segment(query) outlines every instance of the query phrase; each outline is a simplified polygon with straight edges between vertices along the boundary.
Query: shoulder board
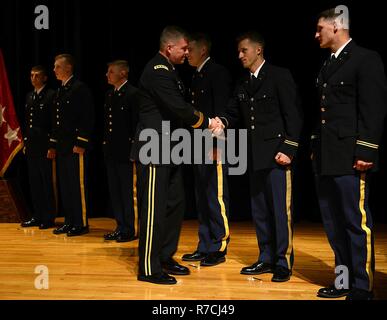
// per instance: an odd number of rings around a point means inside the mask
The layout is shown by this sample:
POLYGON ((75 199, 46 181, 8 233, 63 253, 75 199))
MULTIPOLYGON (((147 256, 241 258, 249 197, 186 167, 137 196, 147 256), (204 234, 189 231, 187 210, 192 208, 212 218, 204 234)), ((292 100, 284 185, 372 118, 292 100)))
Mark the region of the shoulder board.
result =
POLYGON ((164 65, 155 65, 154 68, 155 70, 160 69, 164 69, 168 71, 169 71, 168 67, 164 65))

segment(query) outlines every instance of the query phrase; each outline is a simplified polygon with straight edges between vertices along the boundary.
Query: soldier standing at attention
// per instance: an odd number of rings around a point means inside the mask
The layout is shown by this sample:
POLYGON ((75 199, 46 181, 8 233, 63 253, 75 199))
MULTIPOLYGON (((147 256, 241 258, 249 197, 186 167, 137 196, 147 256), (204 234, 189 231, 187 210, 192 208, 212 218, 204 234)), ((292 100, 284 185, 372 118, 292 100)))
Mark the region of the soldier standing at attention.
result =
POLYGON ((51 128, 51 122, 53 110, 53 100, 55 91, 49 88, 46 84, 48 78, 46 69, 42 66, 34 66, 31 70, 31 82, 34 88, 32 92, 28 93, 26 98, 24 140, 25 149, 24 150, 27 160, 30 190, 33 206, 33 215, 31 219, 22 223, 21 227, 39 226, 39 229, 46 229, 54 226, 56 210, 55 203, 54 191, 56 187, 54 184, 54 178, 56 174, 53 170, 53 160, 47 158, 47 154, 49 143, 51 128))
POLYGON ((349 288, 336 288, 334 285, 319 289, 318 296, 328 298, 336 298, 344 296, 351 300, 368 300, 373 298, 373 278, 375 266, 372 216, 368 205, 369 191, 369 175, 378 169, 378 151, 383 129, 383 125, 387 107, 387 89, 383 63, 378 53, 358 46, 350 37, 349 28, 349 16, 343 18, 334 8, 321 13, 318 20, 315 38, 319 41, 320 47, 330 49, 330 55, 318 75, 317 84, 319 99, 320 117, 311 138, 313 164, 315 173, 318 199, 323 222, 329 242, 335 254, 335 265, 347 266, 349 275, 349 288))
POLYGON ((60 192, 65 219, 64 225, 54 230, 54 234, 60 234, 64 233, 70 236, 78 236, 89 232, 87 216, 88 212, 88 188, 87 183, 88 151, 90 147, 90 138, 94 124, 94 107, 90 90, 84 83, 75 78, 73 74, 74 68, 74 58, 68 54, 61 54, 55 57, 54 70, 57 79, 61 81, 62 85, 58 90, 54 102, 53 132, 50 141, 50 148, 48 152, 48 156, 57 158, 58 173, 60 192))
POLYGON ((110 195, 111 202, 117 224, 116 230, 110 233, 104 235, 105 240, 114 240, 118 242, 126 242, 134 240, 138 237, 138 221, 136 179, 136 166, 134 162, 130 161, 131 148, 133 144, 138 118, 137 102, 138 96, 138 89, 132 86, 128 81, 128 75, 129 69, 128 62, 124 60, 117 60, 108 64, 108 70, 106 74, 108 83, 115 87, 108 91, 105 98, 104 113, 104 134, 103 149, 105 158, 110 195))

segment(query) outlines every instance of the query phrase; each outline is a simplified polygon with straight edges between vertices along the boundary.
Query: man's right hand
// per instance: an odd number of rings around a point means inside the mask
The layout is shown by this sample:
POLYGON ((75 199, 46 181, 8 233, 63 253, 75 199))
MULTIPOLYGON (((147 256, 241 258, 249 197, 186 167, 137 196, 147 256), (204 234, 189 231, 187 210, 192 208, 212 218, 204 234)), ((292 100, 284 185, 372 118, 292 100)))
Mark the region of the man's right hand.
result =
POLYGON ((209 127, 210 131, 211 129, 214 136, 218 136, 222 135, 225 127, 220 118, 216 117, 211 119, 211 124, 209 127))
POLYGON ((55 159, 56 157, 56 150, 51 148, 50 148, 47 153, 47 158, 50 159, 55 159))

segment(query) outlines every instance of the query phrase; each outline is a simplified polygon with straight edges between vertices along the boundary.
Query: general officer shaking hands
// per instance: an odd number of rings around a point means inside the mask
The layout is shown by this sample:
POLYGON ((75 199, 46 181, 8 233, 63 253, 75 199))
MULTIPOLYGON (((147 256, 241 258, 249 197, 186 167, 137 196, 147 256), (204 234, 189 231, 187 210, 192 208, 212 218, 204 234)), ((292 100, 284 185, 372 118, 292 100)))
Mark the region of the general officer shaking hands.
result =
MULTIPOLYGON (((140 201, 141 220, 139 246, 139 269, 138 280, 161 284, 176 284, 176 279, 168 274, 181 275, 188 275, 190 272, 188 268, 179 264, 172 256, 176 253, 185 208, 184 201, 184 189, 181 170, 180 166, 162 159, 171 159, 171 148, 163 148, 162 142, 160 145, 161 157, 160 161, 145 163, 137 156, 139 161, 140 201)), ((162 136, 170 137, 171 131, 188 125, 194 128, 214 128, 219 126, 218 122, 211 120, 184 100, 184 86, 175 69, 175 65, 183 63, 188 53, 188 46, 186 33, 178 27, 170 26, 163 30, 160 37, 160 50, 147 64, 141 76, 139 88, 147 94, 152 103, 141 105, 139 112, 140 122, 138 128, 138 132, 144 129, 154 129, 160 141, 162 136), (163 128, 163 121, 169 121, 170 129, 163 128)))

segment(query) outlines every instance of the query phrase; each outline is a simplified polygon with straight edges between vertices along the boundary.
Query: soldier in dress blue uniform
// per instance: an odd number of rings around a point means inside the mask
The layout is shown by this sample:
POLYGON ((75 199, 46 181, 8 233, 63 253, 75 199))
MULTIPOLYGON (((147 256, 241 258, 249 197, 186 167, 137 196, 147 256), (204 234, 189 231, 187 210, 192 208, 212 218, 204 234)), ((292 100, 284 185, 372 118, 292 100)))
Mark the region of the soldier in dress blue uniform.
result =
POLYGON ((316 175, 317 192, 323 221, 329 242, 334 252, 336 266, 342 265, 347 267, 349 272, 349 288, 332 286, 320 289, 317 295, 321 297, 335 298, 347 295, 347 299, 373 299, 374 256, 373 229, 372 216, 368 205, 369 191, 369 175, 378 169, 378 151, 383 129, 383 124, 387 106, 387 89, 383 63, 378 53, 358 46, 351 38, 349 32, 349 17, 330 9, 320 14, 317 25, 316 38, 322 48, 330 49, 330 55, 318 75, 317 84, 319 98, 320 118, 311 138, 313 163, 316 175))
POLYGON ((293 233, 292 210, 292 166, 298 147, 299 138, 302 127, 302 117, 296 85, 289 70, 272 65, 265 61, 263 54, 264 46, 264 40, 261 35, 255 32, 249 32, 238 37, 238 46, 239 58, 244 66, 248 71, 236 86, 233 98, 229 101, 225 116, 221 118, 226 127, 233 126, 241 114, 244 126, 248 132, 248 146, 251 208, 259 247, 259 254, 258 261, 250 266, 242 268, 241 274, 253 275, 274 272, 272 282, 283 282, 290 279, 293 262, 293 233))
MULTIPOLYGON (((201 261, 200 266, 213 266, 225 261, 225 257, 230 236, 228 219, 229 215, 229 198, 227 178, 227 164, 221 162, 220 157, 212 164, 197 164, 193 166, 195 181, 195 193, 199 224, 199 242, 195 252, 183 255, 182 261, 201 261)), ((190 87, 190 101, 196 109, 213 118, 217 115, 223 113, 231 93, 232 82, 231 77, 227 69, 210 59, 211 41, 209 35, 198 33, 191 36, 189 40, 189 49, 188 60, 190 65, 196 68, 190 87)), ((220 149, 214 148, 210 154, 212 158, 217 156, 220 149)), ((204 152, 206 157, 208 152, 204 152)))
POLYGON ((22 227, 39 226, 39 229, 46 229, 54 226, 55 216, 56 212, 54 191, 56 186, 54 185, 56 173, 54 171, 53 160, 47 158, 47 154, 49 143, 51 128, 51 120, 53 109, 53 100, 55 91, 49 88, 46 84, 48 78, 46 69, 42 66, 36 66, 31 69, 31 82, 34 88, 32 92, 28 93, 26 98, 24 136, 24 152, 27 159, 29 179, 33 209, 33 215, 30 220, 22 223, 22 227))
POLYGON ((134 139, 138 118, 138 107, 139 90, 133 86, 128 81, 128 75, 129 69, 128 62, 124 60, 117 60, 108 64, 108 70, 106 74, 108 83, 115 87, 108 91, 105 98, 104 113, 104 130, 103 149, 105 158, 111 202, 117 224, 116 230, 110 233, 104 235, 105 240, 115 240, 118 242, 125 242, 135 240, 138 236, 138 217, 137 202, 136 179, 136 166, 134 162, 130 161, 130 154, 134 139))
MULTIPOLYGON (((139 265, 138 280, 161 284, 176 284, 176 279, 168 274, 181 275, 189 275, 189 269, 177 263, 173 258, 177 248, 184 212, 184 189, 181 171, 181 167, 172 163, 167 163, 161 159, 147 163, 141 163, 141 142, 136 135, 136 144, 134 156, 139 161, 138 170, 139 191, 140 214, 139 265)), ((160 152, 170 160, 170 149, 163 149, 161 136, 171 136, 169 129, 163 131, 162 121, 170 121, 170 130, 182 128, 185 124, 197 128, 207 128, 214 129, 220 126, 219 122, 208 118, 184 100, 184 87, 173 65, 183 63, 188 52, 188 45, 185 33, 180 28, 171 26, 164 29, 160 38, 160 50, 146 65, 140 79, 140 89, 144 91, 151 102, 140 104, 138 134, 144 129, 153 129, 160 141, 160 152)), ((170 146, 173 148, 173 141, 170 146)))
POLYGON ((54 230, 54 234, 60 234, 64 233, 70 236, 75 236, 84 234, 89 232, 87 216, 88 212, 88 188, 87 184, 88 152, 90 148, 90 139, 94 124, 94 107, 91 93, 88 87, 83 83, 74 77, 73 73, 74 69, 74 58, 68 54, 61 54, 55 57, 54 70, 57 79, 61 81, 62 85, 58 90, 54 99, 53 126, 52 135, 50 139, 50 148, 48 154, 49 157, 56 157, 57 161, 58 177, 63 211, 64 209, 65 224, 61 227, 54 230))

